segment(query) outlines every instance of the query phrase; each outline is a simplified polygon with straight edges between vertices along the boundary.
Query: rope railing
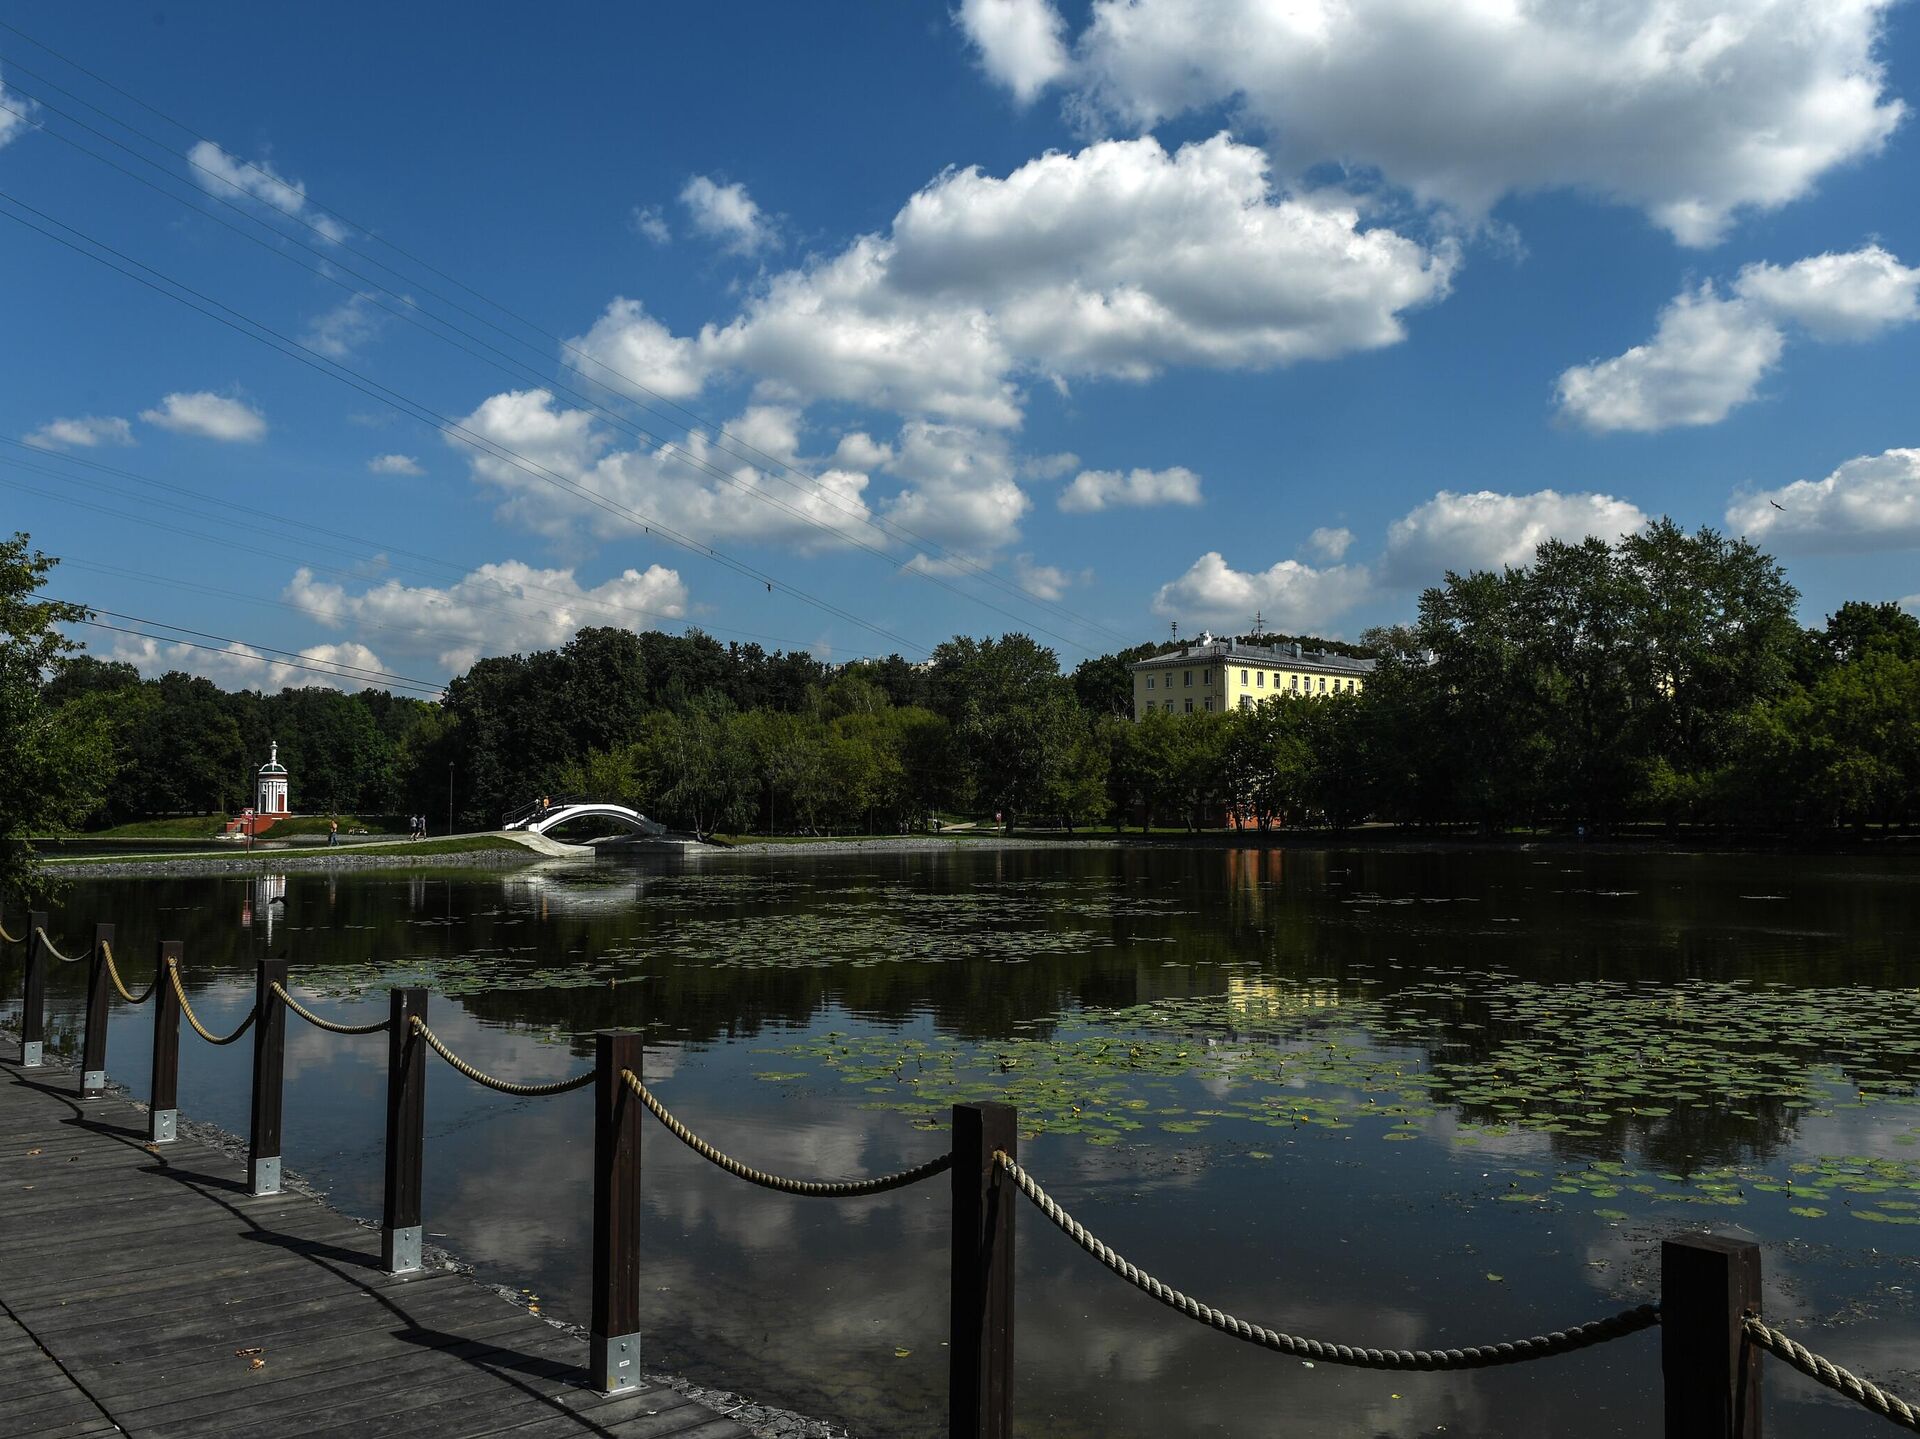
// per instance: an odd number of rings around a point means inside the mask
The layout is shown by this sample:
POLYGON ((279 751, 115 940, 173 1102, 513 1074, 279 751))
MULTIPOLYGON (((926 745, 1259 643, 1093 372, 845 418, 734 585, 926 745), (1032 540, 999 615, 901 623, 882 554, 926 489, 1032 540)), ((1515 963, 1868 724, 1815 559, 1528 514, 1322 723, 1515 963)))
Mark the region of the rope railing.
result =
POLYGON ((33 932, 46 952, 63 963, 79 963, 88 957, 85 953, 78 955, 67 955, 58 949, 47 934, 44 928, 36 928, 33 932))
POLYGON ((328 1020, 308 1009, 290 994, 277 980, 270 984, 270 991, 290 1010, 311 1025, 327 1032, 342 1035, 366 1035, 389 1030, 390 1019, 362 1025, 350 1025, 328 1020))
POLYGON ((27 936, 24 932, 19 935, 10 934, 5 930, 4 925, 0 925, 0 943, 9 945, 21 943, 27 936))
POLYGON ((1869 1410, 1909 1430, 1920 1432, 1920 1413, 1904 1401, 1808 1349, 1790 1336, 1750 1315, 1743 1323, 1743 1332, 1750 1341, 1780 1358, 1802 1373, 1869 1410))
POLYGON ((122 997, 129 1005, 136 1006, 143 1004, 153 996, 159 986, 161 975, 158 969, 153 980, 144 992, 136 996, 125 982, 117 967, 111 943, 104 940, 101 945, 110 979, 122 997))
POLYGON ((1098 1239, 1061 1207, 1029 1173, 1001 1150, 993 1158, 1028 1199, 1077 1245, 1117 1275, 1155 1299, 1191 1319, 1239 1339, 1276 1352, 1343 1366, 1387 1370, 1454 1370, 1484 1368, 1542 1359, 1605 1343, 1657 1325, 1661 1317, 1658 1305, 1642 1305, 1568 1329, 1490 1344, 1436 1349, 1380 1349, 1306 1338, 1268 1329, 1201 1303, 1137 1267, 1098 1239))
POLYGON ((251 1008, 237 1028, 225 1036, 218 1036, 207 1029, 195 1014, 183 985, 178 964, 170 960, 166 963, 166 972, 183 1015, 193 1029, 202 1039, 215 1046, 223 1046, 235 1042, 248 1032, 258 1015, 258 1007, 251 1008))
POLYGON ((477 1083, 501 1093, 521 1097, 542 1097, 562 1094, 583 1088, 594 1081, 597 1074, 592 1070, 565 1080, 533 1084, 524 1084, 501 1080, 476 1068, 453 1051, 418 1017, 411 1019, 411 1030, 424 1040, 429 1047, 458 1072, 477 1083))
POLYGON ((675 1117, 632 1070, 621 1070, 621 1079, 668 1131, 697 1154, 728 1173, 766 1189, 805 1197, 847 1198, 882 1193, 909 1186, 948 1170, 954 1158, 951 1151, 907 1170, 863 1180, 841 1181, 798 1180, 755 1169, 736 1159, 701 1138, 675 1117))

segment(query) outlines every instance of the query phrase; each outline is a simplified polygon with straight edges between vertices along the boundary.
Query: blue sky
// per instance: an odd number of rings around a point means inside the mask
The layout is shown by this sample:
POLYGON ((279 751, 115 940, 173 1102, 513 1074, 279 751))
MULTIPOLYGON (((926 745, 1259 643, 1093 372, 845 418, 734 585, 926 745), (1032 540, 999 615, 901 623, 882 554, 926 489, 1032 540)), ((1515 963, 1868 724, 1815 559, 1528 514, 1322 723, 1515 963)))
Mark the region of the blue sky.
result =
POLYGON ((0 37, 0 272, 8 277, 0 525, 69 560, 56 588, 120 626, 212 647, 92 630, 96 651, 258 686, 399 675, 436 685, 478 655, 556 645, 583 623, 684 627, 843 658, 1021 627, 1054 646, 1064 662, 1167 633, 1272 627, 1344 635, 1405 616, 1441 571, 1522 559, 1544 535, 1617 534, 1662 513, 1751 535, 1784 558, 1812 622, 1845 598, 1919 600, 1920 187, 1906 94, 1920 68, 1920 21, 1875 0, 1620 0, 1600 19, 1573 3, 1265 5, 1252 0, 965 0, 958 6, 184 8, 160 13, 25 2, 0 37), (283 336, 303 364, 17 223, 22 219, 283 336))

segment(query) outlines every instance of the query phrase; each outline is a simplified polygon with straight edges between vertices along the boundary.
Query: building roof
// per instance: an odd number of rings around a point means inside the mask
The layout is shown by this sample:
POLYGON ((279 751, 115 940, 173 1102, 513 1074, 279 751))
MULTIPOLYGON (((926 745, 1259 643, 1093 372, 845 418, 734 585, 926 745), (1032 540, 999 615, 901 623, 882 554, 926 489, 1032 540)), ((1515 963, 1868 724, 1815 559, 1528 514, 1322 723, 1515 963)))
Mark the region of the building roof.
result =
POLYGON ((283 776, 288 774, 288 770, 277 761, 277 741, 273 741, 271 748, 269 761, 257 772, 262 776, 283 776))
POLYGON ((1130 670, 1160 669, 1207 663, 1217 660, 1265 665, 1316 673, 1363 676, 1374 671, 1377 661, 1303 649, 1299 644, 1263 645, 1231 638, 1190 643, 1182 649, 1131 664, 1130 670))

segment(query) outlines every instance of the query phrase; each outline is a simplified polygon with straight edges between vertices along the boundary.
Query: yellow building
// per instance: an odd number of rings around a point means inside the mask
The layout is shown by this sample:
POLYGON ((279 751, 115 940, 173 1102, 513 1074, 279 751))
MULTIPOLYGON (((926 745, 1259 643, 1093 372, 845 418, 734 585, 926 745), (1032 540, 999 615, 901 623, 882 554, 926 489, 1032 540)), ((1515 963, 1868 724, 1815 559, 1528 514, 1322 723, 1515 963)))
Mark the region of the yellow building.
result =
POLYGON ((1234 708, 1252 708, 1264 699, 1360 691, 1376 662, 1303 649, 1300 644, 1267 645, 1203 635, 1198 643, 1132 665, 1134 718, 1153 712, 1184 713, 1219 712, 1234 708))

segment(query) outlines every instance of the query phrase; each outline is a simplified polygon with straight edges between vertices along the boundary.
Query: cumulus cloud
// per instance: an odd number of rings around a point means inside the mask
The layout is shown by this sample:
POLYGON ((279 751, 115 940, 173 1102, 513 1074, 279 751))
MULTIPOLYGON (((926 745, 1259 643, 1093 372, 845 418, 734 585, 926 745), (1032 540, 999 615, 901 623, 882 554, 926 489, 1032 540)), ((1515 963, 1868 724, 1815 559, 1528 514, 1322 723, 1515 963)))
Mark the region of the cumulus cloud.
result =
MULTIPOLYGON (((865 497, 869 474, 833 468, 811 472, 812 484, 799 489, 769 479, 765 471, 717 447, 706 433, 694 430, 683 443, 657 446, 642 442, 625 449, 584 410, 560 408, 549 390, 539 389, 493 395, 446 435, 449 443, 467 454, 476 479, 504 494, 503 515, 555 539, 577 534, 583 527, 599 537, 631 536, 654 524, 706 539, 729 538, 786 543, 808 550, 830 545, 846 534, 864 530, 871 517, 865 497), (612 511, 466 438, 484 440, 614 507, 612 511)), ((726 426, 727 432, 785 465, 800 466, 797 411, 777 406, 754 406, 726 426)))
POLYGON ((1592 535, 1611 542, 1648 524, 1648 516, 1631 502, 1593 493, 1562 494, 1550 489, 1517 496, 1487 491, 1464 494, 1443 490, 1391 524, 1379 571, 1385 582, 1399 586, 1424 586, 1438 583, 1445 571, 1493 570, 1530 563, 1538 546, 1550 538, 1573 543, 1592 535))
POLYGON ((1075 581, 1075 577, 1059 567, 1036 563, 1030 554, 1021 554, 1014 557, 1013 572, 1015 581, 1023 588, 1043 601, 1058 601, 1075 581))
POLYGON ((1079 456, 1072 452, 1058 452, 1053 454, 1028 456, 1021 462, 1020 472, 1023 477, 1039 480, 1051 480, 1056 479, 1078 468, 1081 462, 1079 456))
POLYGON ((640 301, 617 297, 585 335, 566 341, 567 361, 585 378, 602 387, 629 394, 653 394, 677 401, 695 396, 704 388, 710 368, 694 341, 675 337, 666 326, 649 316, 640 301))
POLYGON ((419 476, 425 472, 415 457, 398 453, 391 453, 374 457, 368 461, 367 468, 370 473, 378 475, 407 476, 419 476))
POLYGON ((1375 171, 1421 198, 1482 217, 1505 195, 1551 188, 1577 189, 1640 208, 1685 245, 1713 244, 1742 208, 1771 209, 1804 196, 1833 167, 1876 153, 1901 120, 1905 106, 1889 94, 1877 52, 1892 0, 1621 0, 1614 3, 1432 4, 1422 0, 1313 0, 1280 6, 1264 0, 1097 0, 1077 47, 1075 74, 1082 107, 1144 129, 1181 114, 1233 104, 1291 175, 1326 162, 1375 171))
MULTIPOLYGON (((1031 501, 1014 479, 1014 467, 1004 439, 997 434, 963 426, 911 421, 902 428, 897 452, 888 470, 909 483, 884 507, 887 518, 898 526, 974 558, 1013 541, 1031 501)), ((921 569, 937 567, 924 556, 915 557, 921 569)))
POLYGON ((720 184, 708 176, 696 175, 689 179, 679 197, 685 207, 697 232, 717 241, 730 253, 750 256, 776 243, 778 235, 777 225, 750 196, 743 183, 720 184))
POLYGON ((1351 530, 1343 527, 1319 527, 1312 531, 1307 540, 1307 547, 1320 558, 1332 562, 1342 560, 1355 539, 1351 530))
POLYGON ((1851 459, 1821 480, 1799 480, 1781 488, 1737 495, 1730 501, 1725 517, 1729 526, 1754 541, 1793 551, 1847 551, 1902 550, 1920 547, 1920 449, 1904 448, 1851 459))
POLYGON ((231 154, 210 140, 201 140, 186 154, 196 183, 216 197, 230 202, 243 198, 302 221, 329 242, 338 243, 347 237, 348 231, 328 215, 309 205, 304 184, 279 175, 264 160, 249 162, 231 154))
POLYGON ((105 445, 130 447, 136 443, 128 419, 117 417, 89 417, 56 419, 25 436, 24 443, 43 449, 94 448, 105 445))
POLYGON ((1040 92, 1066 72, 1069 60, 1064 38, 1065 21, 1047 0, 962 0, 955 19, 970 40, 986 73, 1009 89, 1021 104, 1030 103, 1040 92))
POLYGON ((1089 470, 1081 472, 1062 492, 1058 501, 1059 510, 1072 513, 1092 513, 1115 507, 1142 507, 1167 504, 1192 506, 1201 504, 1200 476, 1191 470, 1177 466, 1158 471, 1138 467, 1129 472, 1089 470))
POLYGON ((630 226, 636 234, 656 245, 664 246, 671 242, 671 230, 659 205, 644 207, 635 206, 630 215, 630 226))
POLYGON ((33 125, 32 115, 35 107, 31 101, 6 89, 4 82, 0 84, 0 107, 0 149, 33 125))
POLYGON ((1751 264, 1741 270, 1723 297, 1710 281, 1679 296, 1662 311, 1654 339, 1611 359, 1567 369, 1558 380, 1561 411, 1592 430, 1658 431, 1673 427, 1717 423, 1738 406, 1751 400, 1784 351, 1789 326, 1821 341, 1863 341, 1920 317, 1920 273, 1875 244, 1854 252, 1809 257, 1791 265, 1751 264))
POLYGON ((1310 630, 1323 627, 1366 597, 1372 585, 1365 567, 1344 565, 1318 569, 1292 560, 1279 561, 1265 571, 1245 572, 1232 569, 1219 552, 1204 553, 1181 577, 1161 586, 1152 602, 1155 613, 1192 623, 1232 628, 1250 626, 1257 611, 1266 624, 1285 630, 1310 630))
POLYGON ((617 301, 578 345, 599 361, 678 398, 690 395, 718 369, 755 377, 763 400, 852 402, 964 425, 1012 427, 1022 420, 1021 381, 1086 376, 1145 379, 1172 365, 1254 370, 1386 346, 1404 338, 1403 314, 1445 296, 1458 255, 1450 245, 1426 246, 1384 227, 1366 227, 1352 199, 1329 192, 1296 193, 1274 185, 1263 152, 1222 135, 1168 152, 1153 138, 1111 141, 1030 161, 1002 179, 971 168, 944 174, 910 198, 886 233, 859 236, 841 252, 768 277, 730 322, 677 338, 633 301, 617 301))
POLYGON ((140 418, 145 422, 177 433, 190 434, 225 442, 255 442, 264 437, 268 427, 264 414, 240 400, 205 391, 169 393, 157 408, 141 411, 140 418))
POLYGON ((396 653, 430 661, 452 674, 467 670, 481 655, 518 653, 563 645, 583 626, 621 626, 640 631, 687 615, 688 594, 678 572, 656 564, 641 572, 630 568, 598 586, 582 586, 571 568, 540 569, 515 561, 483 565, 445 588, 404 584, 396 578, 353 594, 340 584, 318 580, 307 568, 299 569, 284 591, 284 597, 330 628, 390 628, 382 642, 396 653))
POLYGON ((333 359, 340 360, 348 358, 378 335, 389 315, 377 302, 379 297, 373 292, 356 292, 310 322, 304 338, 306 345, 333 359))
POLYGON ((132 664, 145 676, 152 677, 176 670, 203 676, 228 689, 252 689, 270 693, 285 688, 324 687, 347 692, 397 688, 393 681, 381 676, 392 672, 374 651, 360 643, 326 643, 299 650, 293 662, 235 641, 215 650, 159 640, 149 636, 119 636, 106 659, 132 664))

